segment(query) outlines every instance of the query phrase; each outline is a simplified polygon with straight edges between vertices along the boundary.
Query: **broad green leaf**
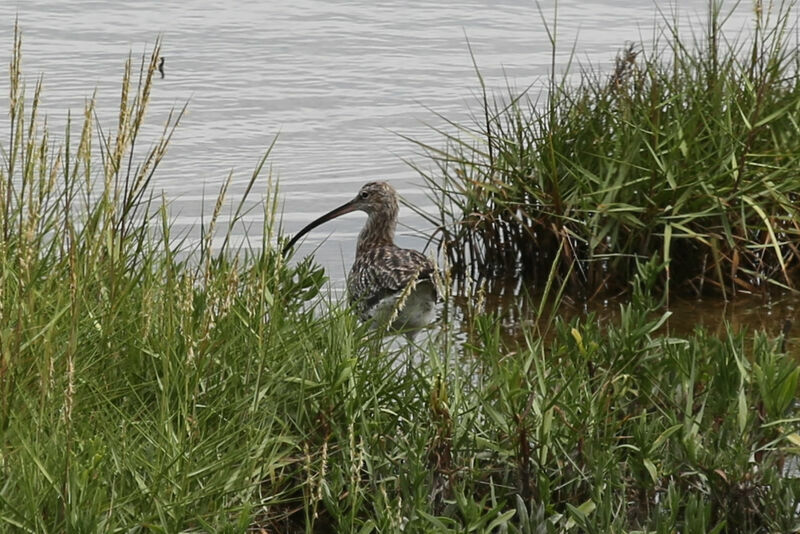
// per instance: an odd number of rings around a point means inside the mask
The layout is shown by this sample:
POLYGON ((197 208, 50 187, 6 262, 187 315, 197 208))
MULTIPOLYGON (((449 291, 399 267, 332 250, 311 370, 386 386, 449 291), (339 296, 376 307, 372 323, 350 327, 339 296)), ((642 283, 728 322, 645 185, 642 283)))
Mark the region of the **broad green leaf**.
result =
POLYGON ((657 469, 654 463, 648 458, 643 458, 643 465, 647 470, 654 484, 658 482, 658 476, 657 469))

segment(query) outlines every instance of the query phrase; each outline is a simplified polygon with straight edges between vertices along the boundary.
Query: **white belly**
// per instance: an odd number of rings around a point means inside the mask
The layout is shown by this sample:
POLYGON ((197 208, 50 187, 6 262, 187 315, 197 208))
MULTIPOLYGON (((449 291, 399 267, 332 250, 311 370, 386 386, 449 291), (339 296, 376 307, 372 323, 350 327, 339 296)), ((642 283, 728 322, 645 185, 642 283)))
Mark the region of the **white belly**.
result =
POLYGON ((436 292, 432 283, 426 280, 419 283, 403 301, 402 292, 385 297, 374 306, 364 311, 365 319, 373 320, 376 325, 389 325, 390 330, 403 332, 412 337, 420 329, 434 321, 436 314, 436 292))

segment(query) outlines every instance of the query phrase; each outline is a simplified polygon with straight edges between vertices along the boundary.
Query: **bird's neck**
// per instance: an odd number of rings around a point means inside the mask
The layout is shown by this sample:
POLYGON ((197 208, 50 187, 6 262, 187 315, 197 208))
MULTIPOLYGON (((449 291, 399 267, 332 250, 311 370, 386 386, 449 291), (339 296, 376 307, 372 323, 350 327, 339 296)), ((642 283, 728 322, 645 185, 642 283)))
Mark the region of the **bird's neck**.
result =
POLYGON ((396 212, 390 213, 376 213, 370 214, 366 223, 359 236, 356 253, 358 255, 371 248, 390 245, 394 244, 394 239, 397 221, 396 212))

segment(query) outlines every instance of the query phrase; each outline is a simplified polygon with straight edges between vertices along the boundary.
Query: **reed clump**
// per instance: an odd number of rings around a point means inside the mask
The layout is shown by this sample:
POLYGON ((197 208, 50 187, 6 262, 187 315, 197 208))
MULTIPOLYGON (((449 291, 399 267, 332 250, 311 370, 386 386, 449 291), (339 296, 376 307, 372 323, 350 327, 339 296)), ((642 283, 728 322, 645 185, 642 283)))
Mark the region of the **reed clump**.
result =
MULTIPOLYGON (((12 69, 10 144, 0 143, 0 417, 0 530, 11 532, 622 532, 786 532, 798 530, 800 495, 797 392, 800 370, 784 338, 731 332, 722 340, 700 332, 680 338, 660 335, 667 317, 649 297, 662 272, 657 261, 640 265, 619 325, 602 330, 592 318, 567 324, 552 318, 547 340, 528 324, 518 342, 504 342, 497 319, 481 310, 480 297, 460 333, 445 316, 442 329, 415 348, 388 343, 354 319, 354 313, 321 294, 325 273, 309 261, 287 264, 274 246, 276 196, 268 181, 262 237, 254 246, 236 247, 232 226, 240 219, 246 196, 231 206, 230 225, 221 225, 229 182, 223 183, 212 215, 197 241, 173 234, 165 206, 153 200, 152 182, 180 112, 155 143, 146 143, 140 135, 159 47, 144 59, 138 83, 126 65, 117 126, 103 130, 89 103, 75 139, 68 126, 60 145, 37 114, 41 82, 28 101, 21 73, 20 39, 17 35, 12 69)), ((254 191, 269 149, 244 189, 254 191)))
POLYGON ((520 274, 538 282, 547 277, 558 250, 563 249, 558 270, 561 280, 568 280, 572 296, 587 297, 626 289, 639 260, 658 256, 666 265, 659 287, 697 295, 763 291, 767 286, 796 288, 800 277, 800 132, 797 121, 800 99, 794 1, 770 7, 757 1, 752 31, 731 39, 722 29, 726 17, 719 2, 709 2, 709 20, 703 31, 688 38, 666 19, 652 48, 630 45, 620 52, 612 75, 584 69, 576 83, 574 76, 552 72, 549 86, 539 102, 524 94, 496 100, 485 94, 474 126, 456 125, 454 133, 445 133, 446 149, 424 146, 436 164, 434 171, 423 170, 441 212, 432 219, 439 229, 443 251, 461 277, 501 277, 520 274))

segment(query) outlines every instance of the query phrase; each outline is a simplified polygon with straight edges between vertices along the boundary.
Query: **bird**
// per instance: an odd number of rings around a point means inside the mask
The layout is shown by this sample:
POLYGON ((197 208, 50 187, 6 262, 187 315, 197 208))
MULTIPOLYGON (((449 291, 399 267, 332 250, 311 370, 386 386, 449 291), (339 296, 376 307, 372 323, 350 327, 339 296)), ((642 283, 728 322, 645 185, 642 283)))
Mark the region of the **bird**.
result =
POLYGON ((161 56, 159 60, 158 66, 157 68, 159 72, 162 79, 165 77, 164 70, 165 57, 161 56))
POLYGON ((372 321, 373 326, 382 325, 393 331, 404 333, 411 341, 418 331, 434 321, 439 293, 436 268, 432 260, 416 250, 398 247, 394 242, 399 208, 395 189, 387 182, 376 181, 367 183, 361 187, 355 198, 314 220, 299 231, 284 247, 282 253, 286 254, 300 238, 317 226, 350 212, 361 211, 367 214, 368 218, 358 237, 355 258, 347 279, 347 289, 350 301, 362 321, 372 321))

